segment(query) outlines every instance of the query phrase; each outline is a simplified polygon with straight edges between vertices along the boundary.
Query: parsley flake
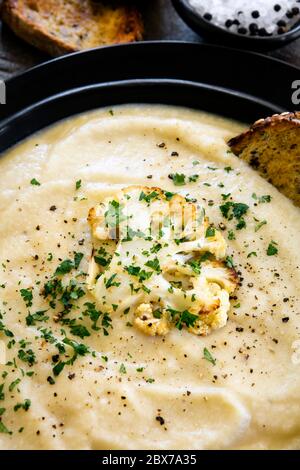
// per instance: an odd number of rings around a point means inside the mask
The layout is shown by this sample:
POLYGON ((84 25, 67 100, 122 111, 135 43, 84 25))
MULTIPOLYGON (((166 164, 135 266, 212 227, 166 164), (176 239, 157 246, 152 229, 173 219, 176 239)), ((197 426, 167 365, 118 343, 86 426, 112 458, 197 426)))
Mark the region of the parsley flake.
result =
POLYGON ((203 358, 214 365, 216 365, 216 360, 212 355, 209 350, 205 347, 203 351, 203 358))
POLYGON ((41 184, 39 181, 34 178, 32 179, 31 179, 30 183, 31 185, 40 186, 41 184))
POLYGON ((186 184, 185 178, 186 178, 184 174, 174 173, 176 174, 171 174, 169 175, 171 179, 172 179, 175 186, 182 186, 186 184))
POLYGON ((270 256, 276 255, 278 252, 278 248, 276 247, 277 243, 273 241, 271 241, 268 246, 267 251, 267 255, 270 256))

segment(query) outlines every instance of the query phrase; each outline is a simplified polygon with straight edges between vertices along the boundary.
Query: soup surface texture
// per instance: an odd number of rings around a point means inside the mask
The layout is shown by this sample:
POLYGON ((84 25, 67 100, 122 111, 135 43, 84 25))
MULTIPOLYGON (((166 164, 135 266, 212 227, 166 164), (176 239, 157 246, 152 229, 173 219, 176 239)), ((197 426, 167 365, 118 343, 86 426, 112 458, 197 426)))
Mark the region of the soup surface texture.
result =
POLYGON ((147 105, 131 105, 99 110, 72 118, 34 136, 3 155, 0 162, 0 209, 1 213, 0 242, 0 288, 1 292, 0 343, 0 449, 282 449, 300 448, 300 251, 300 223, 299 210, 267 182, 227 150, 226 140, 242 130, 242 126, 219 117, 181 108, 147 105), (173 328, 167 336, 150 337, 132 327, 132 314, 112 314, 109 319, 93 314, 94 297, 87 290, 85 284, 92 244, 91 230, 87 220, 88 211, 103 199, 130 185, 152 186, 197 199, 227 242, 228 262, 233 263, 240 276, 240 285, 234 295, 226 326, 206 336, 196 336, 183 329, 173 328), (239 219, 219 207, 228 201, 249 206, 238 228, 239 219), (170 179, 170 175, 184 175, 177 179, 170 179), (63 310, 63 318, 56 315, 63 310))

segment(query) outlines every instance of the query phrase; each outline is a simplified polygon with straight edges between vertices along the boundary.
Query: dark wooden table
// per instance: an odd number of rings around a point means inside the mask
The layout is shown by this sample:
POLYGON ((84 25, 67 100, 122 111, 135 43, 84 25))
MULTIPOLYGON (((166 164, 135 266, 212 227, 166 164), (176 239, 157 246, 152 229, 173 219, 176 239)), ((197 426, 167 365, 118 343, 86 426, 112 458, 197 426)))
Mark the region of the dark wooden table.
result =
MULTIPOLYGON (((143 9, 146 32, 145 40, 181 40, 197 42, 202 42, 205 40, 192 32, 183 22, 174 10, 170 0, 148 0, 143 2, 143 9)), ((0 24, 0 79, 6 79, 30 67, 49 59, 49 57, 35 49, 16 37, 6 26, 0 24)), ((285 47, 267 53, 270 55, 281 59, 300 67, 300 39, 285 47)))

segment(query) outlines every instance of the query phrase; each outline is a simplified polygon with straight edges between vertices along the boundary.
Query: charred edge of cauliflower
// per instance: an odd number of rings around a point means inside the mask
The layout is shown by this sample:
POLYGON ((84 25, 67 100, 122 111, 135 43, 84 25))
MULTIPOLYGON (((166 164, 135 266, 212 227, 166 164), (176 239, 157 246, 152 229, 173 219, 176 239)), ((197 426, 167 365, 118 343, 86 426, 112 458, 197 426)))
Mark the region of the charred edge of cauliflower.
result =
POLYGON ((227 267, 225 263, 219 260, 214 260, 212 261, 203 263, 201 269, 202 274, 204 275, 209 282, 213 282, 217 284, 222 288, 226 290, 231 295, 236 289, 239 283, 239 277, 237 273, 234 268, 227 267))
POLYGON ((143 303, 138 306, 135 312, 134 325, 142 332, 150 336, 157 336, 155 335, 163 336, 170 332, 171 326, 166 312, 162 312, 161 317, 156 319, 153 314, 153 307, 149 304, 143 303))
POLYGON ((214 289, 216 294, 218 295, 218 299, 215 300, 214 306, 209 309, 203 309, 199 314, 199 318, 194 324, 187 329, 192 333, 199 336, 206 336, 214 330, 219 329, 225 326, 227 322, 228 316, 228 312, 230 307, 229 294, 225 290, 221 289, 219 285, 211 283, 210 288, 214 289))

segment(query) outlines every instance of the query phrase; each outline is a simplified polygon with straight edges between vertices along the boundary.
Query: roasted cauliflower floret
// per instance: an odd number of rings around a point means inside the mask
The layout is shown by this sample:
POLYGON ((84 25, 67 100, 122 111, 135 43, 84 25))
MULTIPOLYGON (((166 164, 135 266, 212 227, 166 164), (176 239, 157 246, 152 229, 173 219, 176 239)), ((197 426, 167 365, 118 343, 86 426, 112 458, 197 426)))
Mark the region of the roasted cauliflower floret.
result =
POLYGON ((135 312, 134 324, 139 330, 147 335, 152 336, 160 335, 163 336, 167 334, 170 331, 171 325, 168 319, 166 312, 160 313, 158 317, 155 317, 154 315, 152 306, 148 303, 143 303, 138 306, 135 312))
POLYGON ((111 314, 121 313, 128 309, 134 313, 133 323, 136 328, 149 336, 166 335, 174 325, 179 329, 186 328, 190 332, 197 335, 207 335, 212 331, 225 325, 230 307, 229 297, 238 286, 238 277, 234 270, 228 267, 224 261, 226 254, 226 243, 222 234, 211 225, 202 208, 187 200, 181 195, 165 192, 159 188, 132 186, 120 191, 112 197, 108 197, 96 208, 90 211, 89 220, 97 249, 91 259, 88 284, 99 305, 100 309, 111 314), (153 307, 159 304, 159 309, 153 307))
POLYGON ((226 290, 230 295, 234 292, 237 287, 239 280, 238 276, 236 272, 233 268, 228 268, 223 262, 217 261, 211 261, 209 262, 207 261, 202 264, 201 268, 201 272, 208 282, 218 284, 221 288, 226 290))
POLYGON ((203 212, 195 204, 188 201, 182 196, 177 194, 167 193, 159 188, 154 187, 150 188, 143 186, 132 186, 118 191, 114 196, 105 198, 100 204, 89 211, 88 220, 91 226, 93 236, 99 240, 116 240, 124 239, 143 234, 145 237, 150 236, 154 238, 168 239, 172 238, 177 239, 185 238, 190 240, 199 238, 204 232, 206 225, 203 225, 203 212))
POLYGON ((206 336, 212 331, 223 327, 226 325, 228 317, 228 313, 230 306, 229 296, 227 292, 221 289, 219 285, 212 283, 208 283, 208 287, 212 293, 212 297, 216 299, 213 308, 205 310, 199 313, 199 318, 192 327, 189 327, 189 331, 197 335, 206 336))

